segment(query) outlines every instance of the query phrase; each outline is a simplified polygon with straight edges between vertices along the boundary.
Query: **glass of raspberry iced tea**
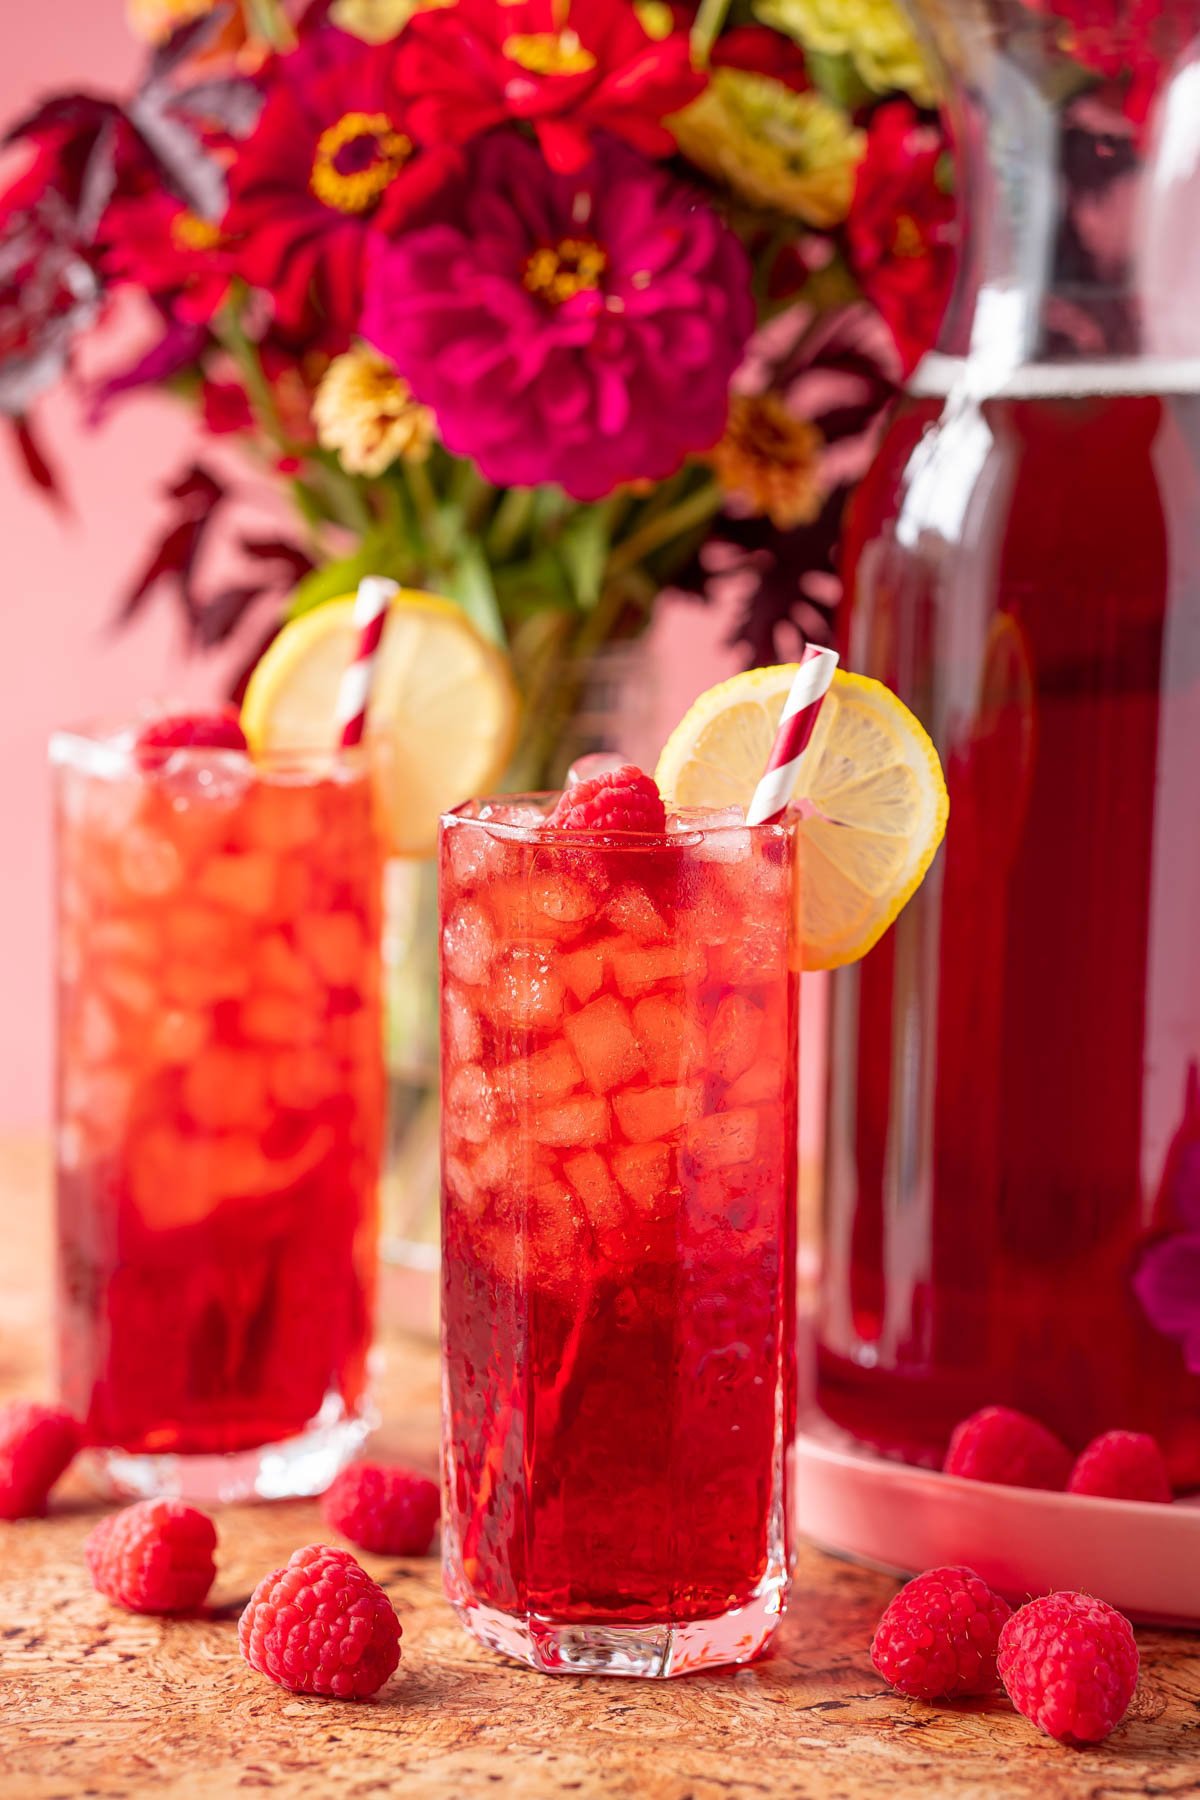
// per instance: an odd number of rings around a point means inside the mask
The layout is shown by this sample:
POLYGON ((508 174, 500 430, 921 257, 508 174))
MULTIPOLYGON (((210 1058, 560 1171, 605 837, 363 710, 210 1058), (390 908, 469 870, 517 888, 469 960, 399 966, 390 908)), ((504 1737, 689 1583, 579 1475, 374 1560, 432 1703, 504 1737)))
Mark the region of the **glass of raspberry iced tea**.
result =
POLYGON ((377 1184, 384 1101, 379 960, 382 848, 369 769, 361 754, 254 761, 241 749, 184 747, 153 755, 127 733, 60 735, 54 739, 60 872, 58 1222, 61 1389, 119 1489, 215 1499, 321 1491, 365 1436, 364 1389, 373 1313, 377 1184))
POLYGON ((471 805, 442 820, 444 1544, 447 1591, 466 1626, 485 1643, 544 1670, 658 1676, 753 1658, 773 1634, 789 1581, 788 1473, 794 1409, 794 1293, 798 961, 793 940, 793 838, 788 827, 676 816, 656 831, 591 834, 552 823, 556 796, 471 805))

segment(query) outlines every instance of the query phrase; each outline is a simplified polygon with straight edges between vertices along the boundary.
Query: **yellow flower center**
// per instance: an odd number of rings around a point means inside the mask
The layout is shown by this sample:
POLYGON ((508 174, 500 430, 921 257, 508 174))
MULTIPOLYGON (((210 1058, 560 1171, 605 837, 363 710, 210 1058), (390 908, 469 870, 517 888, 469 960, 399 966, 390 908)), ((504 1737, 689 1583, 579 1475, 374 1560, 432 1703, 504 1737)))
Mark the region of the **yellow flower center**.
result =
POLYGON ((574 30, 567 28, 557 32, 511 35, 503 42, 503 55, 529 72, 541 75, 570 75, 588 72, 596 66, 596 57, 585 48, 574 30))
POLYGON ((925 252, 924 238, 918 225, 911 216, 902 214, 896 219, 893 236, 892 249, 894 256, 903 259, 913 259, 921 257, 925 252))
POLYGON ((216 225, 187 210, 183 210, 173 217, 170 227, 170 239, 175 248, 190 252, 205 252, 214 249, 220 242, 220 230, 216 225))
POLYGON ((322 132, 315 151, 309 185, 314 196, 331 209, 350 214, 364 213, 374 206, 412 153, 412 142, 395 128, 385 113, 349 112, 322 132))
POLYGON ((609 260, 606 251, 593 240, 568 237, 561 240, 557 246, 542 246, 532 252, 526 261, 523 280, 529 291, 555 305, 563 303, 581 292, 598 290, 609 260))

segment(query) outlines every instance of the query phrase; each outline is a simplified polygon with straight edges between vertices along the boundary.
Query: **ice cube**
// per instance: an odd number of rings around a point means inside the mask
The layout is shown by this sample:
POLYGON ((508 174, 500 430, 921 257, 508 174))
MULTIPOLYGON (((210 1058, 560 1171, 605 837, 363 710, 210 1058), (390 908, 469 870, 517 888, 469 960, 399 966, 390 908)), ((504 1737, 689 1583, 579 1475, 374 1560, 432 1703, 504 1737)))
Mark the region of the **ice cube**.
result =
POLYGON ((132 829, 123 836, 120 853, 120 868, 122 880, 129 891, 140 897, 159 899, 176 890, 183 879, 183 866, 175 846, 160 834, 148 829, 132 829))
POLYGON ((644 888, 634 883, 627 883, 618 889, 609 900, 605 909, 606 917, 618 930, 629 934, 642 945, 662 943, 670 936, 670 928, 644 888))
POLYGON ((312 1043, 320 1036, 324 1026, 322 1010, 307 1005, 296 997, 268 992, 249 996, 240 1009, 240 1022, 243 1035, 251 1043, 273 1046, 292 1046, 312 1043))
POLYGON ((613 1152, 613 1169, 617 1180, 641 1215, 651 1218, 665 1217, 671 1210, 674 1203, 674 1152, 668 1143, 651 1141, 647 1143, 622 1145, 613 1152))
POLYGON ((480 1064, 466 1064, 451 1076, 446 1090, 445 1103, 445 1121, 448 1132, 469 1143, 480 1144, 486 1141, 495 1124, 495 1095, 487 1074, 480 1064))
POLYGON ((588 1149, 566 1158, 563 1165, 565 1176, 582 1202, 598 1245, 604 1254, 619 1255, 624 1246, 626 1223, 625 1208, 618 1188, 603 1157, 596 1150, 588 1149))
POLYGON ((781 911, 775 919, 753 917, 743 920, 743 929, 717 950, 714 961, 716 975, 730 986, 773 985, 783 981, 787 971, 788 925, 786 915, 781 911))
POLYGON ((671 1083, 615 1094, 613 1103, 618 1123, 625 1137, 634 1145, 669 1138, 685 1124, 699 1117, 703 1107, 703 1087, 699 1081, 692 1083, 671 1083))
POLYGON ((165 965, 160 972, 159 981, 162 992, 168 1003, 179 1008, 201 1011, 227 1000, 243 998, 250 990, 251 970, 245 962, 235 957, 221 962, 175 960, 165 965))
POLYGON ((284 776, 259 772, 259 782, 250 798, 239 834, 246 843, 276 853, 300 849, 316 840, 322 833, 322 809, 316 794, 308 787, 284 776))
POLYGON ((578 936, 585 923, 596 914, 597 900, 592 888, 583 879, 565 872, 545 870, 533 875, 527 890, 530 903, 535 913, 546 920, 557 941, 567 941, 578 936))
POLYGON ((487 980, 495 944, 495 938, 489 914, 475 902, 464 902, 452 913, 443 928, 442 947, 444 964, 449 973, 467 985, 479 985, 487 980))
POLYGON ((563 1021, 563 1030, 573 1049, 589 1085, 598 1093, 606 1093, 629 1079, 642 1068, 643 1056, 627 1010, 615 996, 605 994, 563 1021))
POLYGON ((752 1063, 726 1090, 725 1099, 728 1105, 740 1107, 748 1104, 768 1102, 782 1104, 785 1073, 783 1065, 772 1057, 766 1056, 752 1063))
POLYGON ((482 1027, 478 1014, 468 998, 462 990, 447 982, 443 990, 443 1010, 442 1014, 444 1038, 448 1053, 455 1062, 475 1061, 478 1057, 482 1046, 482 1027))
POLYGON ((157 986, 139 967, 121 961, 101 964, 97 972, 98 982, 109 1000, 124 1012, 136 1018, 146 1018, 155 1010, 159 998, 157 986))
POLYGON ((561 1016, 564 997, 563 983, 556 969, 554 946, 546 942, 511 946, 497 957, 489 990, 488 1003, 493 1016, 514 1031, 543 1029, 557 1022, 561 1016))
POLYGON ((557 1041, 529 1056, 520 1058, 504 1066, 497 1072, 496 1086, 515 1105, 561 1098, 575 1090, 581 1083, 580 1065, 565 1042, 557 1041))
POLYGON ((170 756, 154 773, 155 787, 175 812, 230 810, 242 803, 256 780, 254 767, 249 758, 241 752, 212 750, 199 755, 194 748, 170 756))
POLYGON ((755 1108, 746 1107, 730 1111, 715 1113, 690 1125, 686 1137, 686 1151, 697 1169, 702 1173, 748 1163, 754 1158, 758 1141, 759 1113, 755 1108))
POLYGON ((603 1098, 595 1096, 578 1096, 538 1110, 532 1115, 532 1135, 536 1141, 547 1145, 584 1148, 595 1144, 607 1138, 609 1127, 608 1104, 603 1098))
POLYGON ((320 985, 312 967, 293 947, 281 932, 270 932, 257 943, 254 952, 254 978, 265 987, 300 998, 314 999, 320 985))
POLYGON ((236 914, 247 917, 258 917, 269 912, 276 897, 278 862, 264 852, 248 851, 241 853, 222 853, 208 858, 198 873, 197 888, 200 894, 236 914))
POLYGON ((367 945, 360 919, 349 911, 307 912, 296 919, 295 930, 298 946, 328 985, 339 987, 353 987, 361 980, 367 965, 367 945))
POLYGON ((516 846, 499 835, 490 833, 478 821, 464 820, 447 825, 447 852, 453 881, 461 888, 466 889, 502 878, 515 869, 520 853, 516 846))
POLYGON ((267 1075, 268 1086, 272 1097, 278 1105, 290 1111, 307 1112, 331 1098, 341 1085, 336 1063, 319 1047, 306 1049, 284 1050, 271 1058, 267 1075))
POLYGON ((558 970, 569 991, 581 1002, 587 1002, 597 993, 604 981, 604 952, 600 946, 591 946, 559 956, 558 970))
POLYGON ((703 1064, 706 1045, 702 1023, 695 1011, 666 996, 650 995, 636 1002, 633 1008, 633 1023, 645 1061, 648 1079, 655 1083, 684 1079, 698 1072, 703 1064))
POLYGON ((510 1129, 493 1133, 480 1147, 473 1163, 473 1175, 477 1183, 488 1189, 509 1189, 515 1185, 518 1171, 521 1166, 521 1139, 516 1131, 510 1129))
POLYGON ((473 1219, 481 1215, 487 1204, 486 1193, 468 1163, 460 1157, 446 1156, 443 1168, 443 1180, 451 1201, 464 1218, 473 1219))
POLYGON ((150 1041, 151 1052, 157 1061, 168 1066, 185 1065, 202 1050, 208 1038, 208 1024, 197 1012, 177 1008, 169 1008, 159 1014, 152 1031, 150 1041))
POLYGON ((588 753, 576 759, 567 771, 566 784, 567 789, 602 776, 611 774, 626 764, 627 759, 617 752, 603 751, 588 753))
POLYGON ((731 994, 725 996, 718 1006, 709 1034, 708 1061, 709 1072, 731 1083, 752 1065, 757 1054, 764 1020, 763 1010, 741 995, 731 994))
POLYGON ((683 808, 670 812, 667 822, 667 835, 684 835, 706 832, 712 832, 745 825, 745 811, 739 804, 717 809, 683 808))
POLYGON ((614 940, 606 950, 619 992, 626 998, 635 997, 660 984, 677 985, 699 981, 705 973, 705 955, 699 944, 689 941, 640 949, 628 938, 614 940))

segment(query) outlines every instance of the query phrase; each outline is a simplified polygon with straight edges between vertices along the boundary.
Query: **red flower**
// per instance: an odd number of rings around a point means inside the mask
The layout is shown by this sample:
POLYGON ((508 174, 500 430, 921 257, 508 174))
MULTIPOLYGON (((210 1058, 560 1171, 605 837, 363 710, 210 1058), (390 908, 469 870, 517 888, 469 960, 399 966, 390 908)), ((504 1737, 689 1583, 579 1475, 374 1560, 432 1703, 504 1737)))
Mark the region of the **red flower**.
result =
POLYGON ((398 43, 397 64, 400 86, 409 99, 409 117, 414 134, 424 144, 460 144, 501 122, 516 120, 532 123, 551 168, 563 174, 580 170, 591 156, 593 133, 601 127, 651 158, 672 155, 676 143, 662 119, 686 106, 704 88, 706 76, 692 67, 687 35, 676 28, 652 37, 628 0, 459 0, 450 8, 417 12, 398 43))
POLYGON ((955 200, 938 185, 938 167, 947 147, 937 127, 926 122, 908 100, 896 99, 878 108, 871 120, 866 154, 858 168, 854 197, 845 230, 850 260, 860 286, 890 327, 907 374, 935 340, 953 280, 957 237, 955 200))
POLYGON ((161 189, 116 200, 107 209, 99 233, 103 273, 114 283, 135 284, 158 302, 169 315, 186 323, 202 323, 211 318, 227 295, 232 260, 219 228, 190 211, 182 202, 161 189))
POLYGON ((1120 87, 1125 116, 1138 125, 1145 123, 1165 77, 1191 44, 1196 32, 1196 0, 1025 0, 1030 10, 1057 21, 1056 36, 1062 51, 1091 72, 1120 87))
POLYGON ((710 59, 712 68, 731 68, 770 76, 796 92, 807 91, 812 85, 803 51, 794 41, 767 27, 758 24, 733 27, 722 33, 713 46, 710 59))
POLYGON ((416 154, 397 81, 395 45, 371 46, 336 30, 322 27, 293 53, 275 60, 266 77, 265 102, 254 133, 240 149, 229 174, 230 201, 223 228, 233 243, 237 270, 249 283, 271 294, 277 323, 300 334, 318 330, 330 348, 343 348, 356 327, 361 300, 363 255, 371 229, 394 232, 437 190, 447 170, 447 155, 416 154))

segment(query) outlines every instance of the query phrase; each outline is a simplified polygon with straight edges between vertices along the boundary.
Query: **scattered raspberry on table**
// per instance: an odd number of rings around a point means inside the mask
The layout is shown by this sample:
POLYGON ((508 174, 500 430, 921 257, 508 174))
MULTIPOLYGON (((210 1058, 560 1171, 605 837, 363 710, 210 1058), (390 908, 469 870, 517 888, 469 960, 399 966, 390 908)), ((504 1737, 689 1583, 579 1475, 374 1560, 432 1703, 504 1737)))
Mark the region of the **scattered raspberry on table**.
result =
POLYGON ((578 783, 564 791, 547 822, 554 827, 577 832, 628 832, 663 833, 666 826, 665 807, 655 781, 633 765, 627 765, 578 783))
POLYGON ((1064 1490, 1073 1464, 1069 1450, 1052 1432, 1028 1415, 1003 1406, 988 1406, 968 1416, 954 1429, 943 1466, 944 1472, 964 1478, 1011 1486, 1058 1491, 1064 1490))
POLYGON ((363 1699, 377 1692, 399 1664, 401 1628, 390 1599, 347 1551, 311 1544, 293 1553, 286 1566, 262 1578, 240 1618, 238 1634, 241 1653, 250 1666, 276 1683, 295 1692, 344 1699, 363 1699))
POLYGON ((0 1519, 12 1520, 44 1514, 50 1491, 80 1449, 81 1436, 78 1424, 70 1414, 60 1407, 24 1400, 12 1400, 0 1406, 0 1519))
POLYGON ((1012 1610, 973 1570, 962 1565, 930 1569, 905 1585, 884 1610, 870 1647, 873 1666, 893 1688, 908 1696, 924 1700, 990 1694, 998 1686, 997 1649, 1001 1630, 1012 1610))
POLYGON ((1114 1429, 1093 1439, 1077 1457, 1068 1482, 1068 1490, 1075 1494, 1169 1504, 1174 1497, 1165 1457, 1156 1440, 1148 1434, 1114 1429))
POLYGON ((440 1490, 434 1481, 398 1466, 353 1464, 338 1475, 322 1499, 322 1514, 329 1525, 358 1546, 376 1553, 416 1557, 429 1552, 440 1514, 440 1490))
POLYGON ((1140 1660, 1130 1621, 1105 1602, 1080 1593, 1064 1591, 1033 1600, 1013 1614, 1001 1630, 997 1666, 1003 1685, 1016 1709, 1051 1736, 1068 1744, 1096 1743, 1109 1735, 1124 1717, 1136 1687, 1140 1660))
POLYGON ((84 1554, 95 1590, 127 1610, 140 1613, 167 1614, 193 1611, 204 1602, 215 1575, 216 1530, 211 1519, 199 1510, 173 1498, 138 1502, 102 1520, 85 1541, 84 1554))

